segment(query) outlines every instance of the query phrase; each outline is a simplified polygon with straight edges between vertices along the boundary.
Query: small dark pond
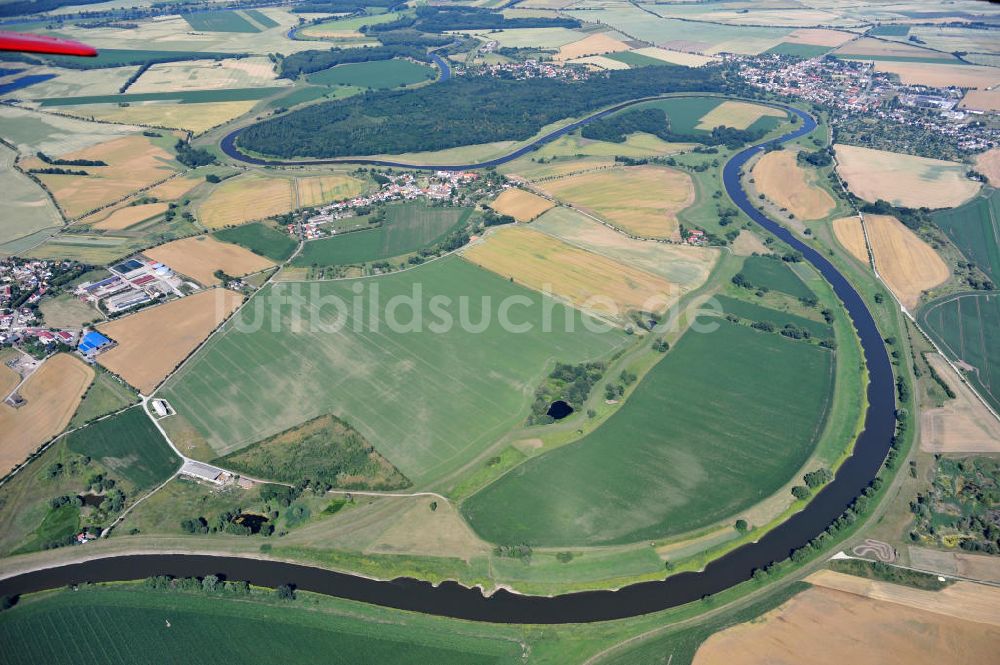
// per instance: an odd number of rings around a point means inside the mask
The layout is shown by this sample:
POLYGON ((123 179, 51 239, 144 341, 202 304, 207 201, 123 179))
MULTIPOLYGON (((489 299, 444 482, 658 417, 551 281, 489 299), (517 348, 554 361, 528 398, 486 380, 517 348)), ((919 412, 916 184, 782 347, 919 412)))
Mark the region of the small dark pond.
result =
POLYGON ((249 528, 253 534, 258 533, 263 525, 269 521, 267 517, 261 515, 249 513, 245 513, 236 517, 233 521, 235 523, 249 528))
POLYGON ((88 494, 78 495, 78 498, 82 501, 84 506, 95 507, 99 507, 106 497, 102 494, 86 493, 88 494))
POLYGON ((568 403, 562 400, 552 402, 546 414, 556 420, 562 419, 573 413, 574 411, 573 407, 568 403))

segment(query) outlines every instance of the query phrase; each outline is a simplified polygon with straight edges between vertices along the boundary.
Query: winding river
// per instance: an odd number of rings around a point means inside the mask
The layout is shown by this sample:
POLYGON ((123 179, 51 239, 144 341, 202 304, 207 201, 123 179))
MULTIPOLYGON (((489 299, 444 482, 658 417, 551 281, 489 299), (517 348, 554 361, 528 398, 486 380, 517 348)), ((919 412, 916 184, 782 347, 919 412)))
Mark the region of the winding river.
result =
MULTIPOLYGON (((824 256, 756 209, 738 182, 741 168, 765 143, 739 151, 724 167, 724 184, 731 198, 749 217, 795 249, 827 279, 847 309, 862 345, 870 379, 867 389, 868 407, 861 433, 850 456, 840 467, 836 475, 804 509, 754 542, 740 547, 712 562, 703 571, 675 574, 664 580, 634 584, 617 591, 591 591, 548 597, 518 595, 502 590, 489 597, 451 581, 438 586, 412 579, 380 581, 304 565, 261 559, 205 555, 161 554, 104 557, 0 579, 0 594, 21 594, 73 583, 130 580, 156 575, 195 576, 214 574, 266 586, 290 583, 306 590, 384 606, 470 620, 510 623, 570 623, 620 619, 678 606, 724 590, 749 579, 753 570, 783 559, 826 529, 873 480, 888 452, 894 428, 894 383, 889 358, 873 317, 852 285, 824 256)), ((380 160, 355 160, 351 163, 427 169, 468 169, 494 166, 514 159, 584 124, 644 100, 634 100, 606 110, 550 134, 506 156, 480 164, 440 166, 419 166, 380 160)), ((817 124, 809 114, 791 107, 772 104, 800 118, 796 129, 769 142, 783 142, 808 134, 817 124)), ((257 164, 272 163, 244 156, 234 149, 235 131, 223 140, 223 149, 232 157, 257 164)), ((302 163, 340 163, 352 160, 325 160, 302 163)))

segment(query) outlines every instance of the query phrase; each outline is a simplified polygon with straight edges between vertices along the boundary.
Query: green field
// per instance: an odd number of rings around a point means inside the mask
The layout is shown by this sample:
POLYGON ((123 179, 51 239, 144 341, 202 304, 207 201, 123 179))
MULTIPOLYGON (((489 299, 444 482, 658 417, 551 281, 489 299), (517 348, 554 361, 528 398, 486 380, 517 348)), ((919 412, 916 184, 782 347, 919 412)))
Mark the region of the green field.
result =
POLYGON ((725 314, 732 314, 748 321, 767 321, 780 328, 788 324, 807 330, 813 335, 821 339, 830 339, 834 337, 832 328, 826 324, 793 314, 777 310, 742 300, 721 295, 714 296, 721 305, 725 314))
MULTIPOLYGON (((583 327, 582 315, 452 256, 406 271, 369 279, 268 285, 187 364, 160 391, 179 413, 174 418, 187 419, 218 455, 224 455, 322 414, 332 413, 359 431, 373 446, 417 486, 465 464, 526 417, 532 391, 556 360, 573 363, 604 356, 626 343, 624 332, 591 332, 583 327), (411 330, 391 330, 387 322, 395 296, 411 296, 416 288, 421 291, 420 323, 411 330), (510 319, 517 323, 534 322, 534 332, 505 332, 497 321, 499 303, 508 296, 522 296, 510 319), (294 296, 297 292, 305 301, 300 332, 295 332, 289 311, 273 306, 275 295, 294 296), (543 301, 554 307, 552 332, 541 333, 543 301), (456 325, 440 325, 444 319, 434 307, 434 296, 452 299, 444 308, 456 325), (490 298, 487 323, 479 333, 457 322, 482 323, 484 298, 490 298), (342 313, 347 318, 340 330, 328 330, 342 313), (566 332, 561 324, 569 315, 576 332, 566 332), (377 289, 377 311, 370 308, 377 289), (341 301, 345 310, 338 310, 332 299, 341 301)), ((391 316, 404 325, 414 321, 411 308, 402 306, 391 316)))
MULTIPOLYGON (((234 57, 234 53, 193 51, 152 50, 114 49, 101 48, 96 57, 86 59, 87 67, 114 67, 145 64, 149 62, 156 63, 177 61, 228 58, 234 57)), ((80 59, 72 56, 45 56, 56 65, 79 65, 80 59)))
POLYGON ((302 251, 291 263, 297 266, 324 266, 358 264, 385 259, 406 254, 439 242, 454 229, 466 223, 472 212, 470 208, 434 207, 417 202, 410 202, 386 207, 386 222, 377 228, 307 242, 302 251))
POLYGON ((973 262, 990 277, 995 285, 1000 284, 1000 190, 993 189, 989 195, 980 196, 957 208, 943 210, 933 214, 933 220, 948 236, 963 253, 969 261, 973 262))
POLYGON ((140 407, 135 407, 110 418, 99 421, 66 437, 67 448, 79 454, 90 456, 113 471, 116 476, 124 477, 140 489, 149 489, 161 483, 171 476, 180 465, 180 461, 140 407))
POLYGON ((297 245, 297 241, 285 233, 259 222, 254 222, 214 233, 215 237, 220 240, 240 245, 258 254, 279 262, 286 260, 294 251, 297 245))
POLYGON ((764 52, 805 58, 813 58, 824 54, 832 50, 832 47, 794 43, 788 43, 784 42, 764 52))
POLYGON ((633 107, 629 110, 648 108, 658 108, 663 110, 668 116, 671 128, 674 132, 682 134, 708 134, 704 130, 696 128, 703 116, 726 100, 719 97, 679 97, 655 101, 633 107))
POLYGON ((14 167, 17 152, 0 143, 0 188, 3 192, 5 214, 0 219, 0 245, 26 237, 45 229, 57 229, 62 223, 61 216, 39 185, 14 167))
POLYGON ((261 32, 258 28, 236 11, 216 10, 218 11, 204 11, 181 14, 194 30, 210 32, 223 32, 254 33, 261 32))
POLYGON ((124 408, 137 400, 137 395, 106 371, 98 370, 95 380, 88 389, 70 424, 71 428, 81 427, 91 420, 124 408))
POLYGON ((903 25, 877 25, 870 30, 867 34, 877 36, 906 36, 909 32, 911 26, 903 25))
MULTIPOLYGON (((948 54, 941 54, 940 58, 932 55, 927 57, 917 56, 902 56, 882 55, 839 53, 835 53, 836 57, 844 59, 872 61, 901 62, 909 62, 935 64, 941 64, 962 65, 966 63, 948 54)), ((933 54, 933 51, 925 51, 929 54, 933 54)))
POLYGON ((436 69, 406 60, 394 59, 345 64, 339 65, 307 76, 308 82, 319 85, 346 85, 377 89, 394 88, 434 79, 436 75, 436 69))
POLYGON ((767 289, 781 292, 796 298, 810 298, 815 296, 798 276, 781 259, 762 256, 750 256, 745 260, 744 265, 740 272, 754 287, 767 289))
POLYGON ((969 293, 947 296, 931 302, 920 310, 919 319, 923 326, 950 358, 960 360, 975 369, 964 373, 980 394, 996 409, 1000 409, 1000 294, 994 293, 969 293), (994 369, 999 373, 993 377, 994 369))
POLYGON ((255 9, 247 9, 242 12, 255 22, 266 29, 276 27, 280 24, 260 11, 255 9))
POLYGON ((699 334, 690 330, 645 378, 628 401, 598 429, 581 440, 526 462, 464 502, 461 510, 475 530, 490 542, 558 546, 611 544, 642 541, 680 534, 723 520, 774 493, 792 478, 812 453, 825 423, 833 386, 833 356, 828 350, 722 321, 715 332, 699 334))
POLYGON ((521 646, 516 640, 497 636, 499 631, 390 610, 391 620, 383 620, 384 614, 355 603, 300 600, 284 602, 269 599, 262 590, 248 597, 225 592, 215 593, 147 590, 136 584, 111 588, 90 588, 78 592, 58 591, 23 599, 14 609, 0 614, 0 641, 4 646, 3 662, 55 665, 89 663, 135 665, 152 662, 190 665, 235 662, 247 665, 281 662, 324 665, 364 663, 435 663, 439 665, 521 663, 521 646))
POLYGON ((651 66, 675 66, 663 60, 630 51, 622 51, 624 52, 609 53, 604 56, 611 59, 628 64, 631 68, 651 66))
POLYGON ((256 88, 234 88, 230 89, 140 93, 48 98, 37 100, 43 107, 116 103, 134 103, 152 101, 174 101, 185 104, 189 104, 255 100, 262 99, 278 93, 288 91, 287 87, 260 87, 256 88))

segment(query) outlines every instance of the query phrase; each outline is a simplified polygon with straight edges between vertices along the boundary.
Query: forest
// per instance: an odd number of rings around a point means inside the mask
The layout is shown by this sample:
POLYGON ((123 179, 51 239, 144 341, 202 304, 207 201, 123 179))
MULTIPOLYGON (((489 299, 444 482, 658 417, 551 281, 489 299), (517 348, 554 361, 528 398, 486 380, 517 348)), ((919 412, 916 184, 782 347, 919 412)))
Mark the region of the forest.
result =
POLYGON ((462 6, 447 7, 431 6, 422 6, 417 8, 415 16, 402 18, 391 22, 366 26, 364 31, 370 33, 378 33, 411 27, 424 32, 439 33, 458 30, 501 29, 550 27, 561 27, 574 28, 580 26, 580 21, 570 18, 530 17, 509 18, 500 13, 490 9, 462 6))
POLYGON ((528 139, 548 124, 629 100, 672 92, 695 91, 722 92, 725 85, 716 68, 688 68, 675 65, 613 72, 581 81, 541 78, 515 81, 485 76, 456 77, 434 85, 414 89, 375 91, 345 99, 318 104, 247 127, 237 136, 236 144, 243 149, 284 158, 387 154, 439 150, 464 145, 528 139))
POLYGON ((406 44, 358 48, 332 48, 328 50, 307 50, 286 56, 281 62, 279 77, 294 80, 303 74, 314 73, 337 65, 372 61, 387 60, 398 57, 407 58, 424 62, 430 62, 430 58, 423 48, 406 44))

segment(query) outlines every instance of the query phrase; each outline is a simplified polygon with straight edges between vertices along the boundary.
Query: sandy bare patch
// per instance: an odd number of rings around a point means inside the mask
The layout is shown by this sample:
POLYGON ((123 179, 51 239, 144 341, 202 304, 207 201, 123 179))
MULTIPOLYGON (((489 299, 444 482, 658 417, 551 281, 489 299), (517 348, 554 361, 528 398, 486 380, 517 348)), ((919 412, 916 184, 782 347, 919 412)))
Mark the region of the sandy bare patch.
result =
POLYGON ((702 55, 665 49, 657 47, 645 47, 633 50, 636 53, 667 62, 684 66, 697 67, 712 63, 717 59, 702 55))
POLYGON ((925 242, 893 216, 881 215, 865 215, 865 225, 877 269, 897 298, 909 309, 915 308, 923 292, 946 281, 950 275, 948 267, 936 252, 925 242))
POLYGON ((723 630, 707 639, 695 654, 694 665, 795 665, 799 663, 877 665, 892 663, 912 663, 918 665, 938 665, 945 662, 955 662, 956 654, 961 653, 961 661, 971 663, 988 661, 993 657, 1000 632, 997 628, 912 608, 887 603, 832 589, 819 587, 806 590, 759 619, 723 630))
POLYGON ((561 47, 554 59, 563 61, 581 57, 629 50, 629 46, 623 42, 605 33, 595 33, 575 42, 572 42, 561 47))
POLYGON ((727 100, 711 110, 702 117, 695 128, 708 131, 719 126, 725 126, 737 129, 746 129, 761 117, 777 117, 782 118, 786 117, 786 113, 781 110, 761 105, 744 102, 727 100))
POLYGON ((956 552, 941 551, 923 547, 909 546, 908 551, 911 565, 922 570, 931 571, 947 575, 954 575, 1000 583, 1000 557, 956 552))
POLYGON ((617 168, 566 176, 540 184, 541 189, 561 201, 602 218, 636 236, 677 239, 679 235, 678 212, 694 203, 695 192, 692 177, 681 171, 659 166, 638 166, 617 168))
POLYGON ((92 229, 107 230, 119 230, 124 229, 163 213, 167 210, 168 204, 164 202, 157 202, 119 208, 103 220, 92 225, 92 229))
POLYGON ((18 392, 26 403, 19 408, 12 407, 5 403, 0 403, 0 473, 5 474, 23 461, 40 446, 65 428, 75 412, 94 376, 94 370, 73 356, 66 354, 58 354, 45 361, 28 379, 18 392))
POLYGON ((959 107, 987 111, 1000 111, 1000 88, 989 90, 981 90, 977 89, 968 91, 963 98, 959 107))
POLYGON ((835 236, 842 246, 853 256, 864 264, 869 266, 869 259, 867 246, 861 221, 859 217, 854 216, 835 219, 832 224, 835 236))
POLYGON ((217 285, 222 282, 214 276, 215 271, 221 270, 228 275, 239 277, 264 270, 275 265, 271 260, 256 254, 241 246, 220 241, 208 235, 201 235, 170 242, 145 251, 144 254, 150 258, 166 265, 177 272, 192 278, 204 285, 217 285))
POLYGON ((770 251, 757 235, 748 230, 743 229, 732 243, 731 248, 734 254, 741 256, 749 256, 755 253, 762 254, 766 254, 770 251))
POLYGON ((99 363, 121 377, 144 394, 148 394, 214 330, 242 301, 242 295, 225 289, 210 289, 100 325, 97 329, 117 343, 116 347, 98 356, 99 363))
POLYGON ((1000 187, 1000 148, 993 148, 976 156, 975 169, 987 176, 989 183, 995 187, 1000 187))
POLYGON ((796 153, 785 149, 768 153, 761 157, 754 166, 752 172, 755 182, 755 188, 778 206, 785 208, 799 218, 806 220, 816 220, 824 218, 834 210, 836 204, 832 197, 815 182, 815 172, 806 170, 797 163, 796 153))
POLYGON ((905 586, 850 575, 828 570, 822 570, 808 576, 805 580, 815 585, 869 598, 989 626, 1000 628, 1000 588, 961 581, 938 591, 927 591, 905 586))
POLYGON ((554 206, 552 202, 533 193, 517 188, 510 188, 501 193, 490 205, 497 213, 513 217, 520 222, 528 222, 534 219, 554 206))
POLYGON ((962 382, 948 363, 937 354, 927 354, 927 361, 942 378, 957 396, 940 407, 921 412, 920 446, 925 452, 940 453, 1000 453, 1000 422, 989 411, 966 384, 962 382))
POLYGON ((959 163, 836 143, 837 170, 853 193, 871 203, 881 198, 899 206, 937 208, 954 207, 970 199, 978 192, 980 185, 966 177, 967 166, 959 163))
POLYGON ((661 311, 678 298, 680 289, 674 284, 659 276, 639 270, 604 256, 580 249, 541 232, 523 226, 499 228, 487 236, 486 240, 472 245, 462 253, 465 259, 500 275, 539 291, 550 290, 555 295, 582 309, 614 318, 622 318, 630 310, 661 311))
POLYGON ((857 35, 842 31, 827 29, 810 29, 806 28, 797 30, 788 35, 783 38, 784 42, 810 45, 834 47, 839 46, 852 39, 857 35))

